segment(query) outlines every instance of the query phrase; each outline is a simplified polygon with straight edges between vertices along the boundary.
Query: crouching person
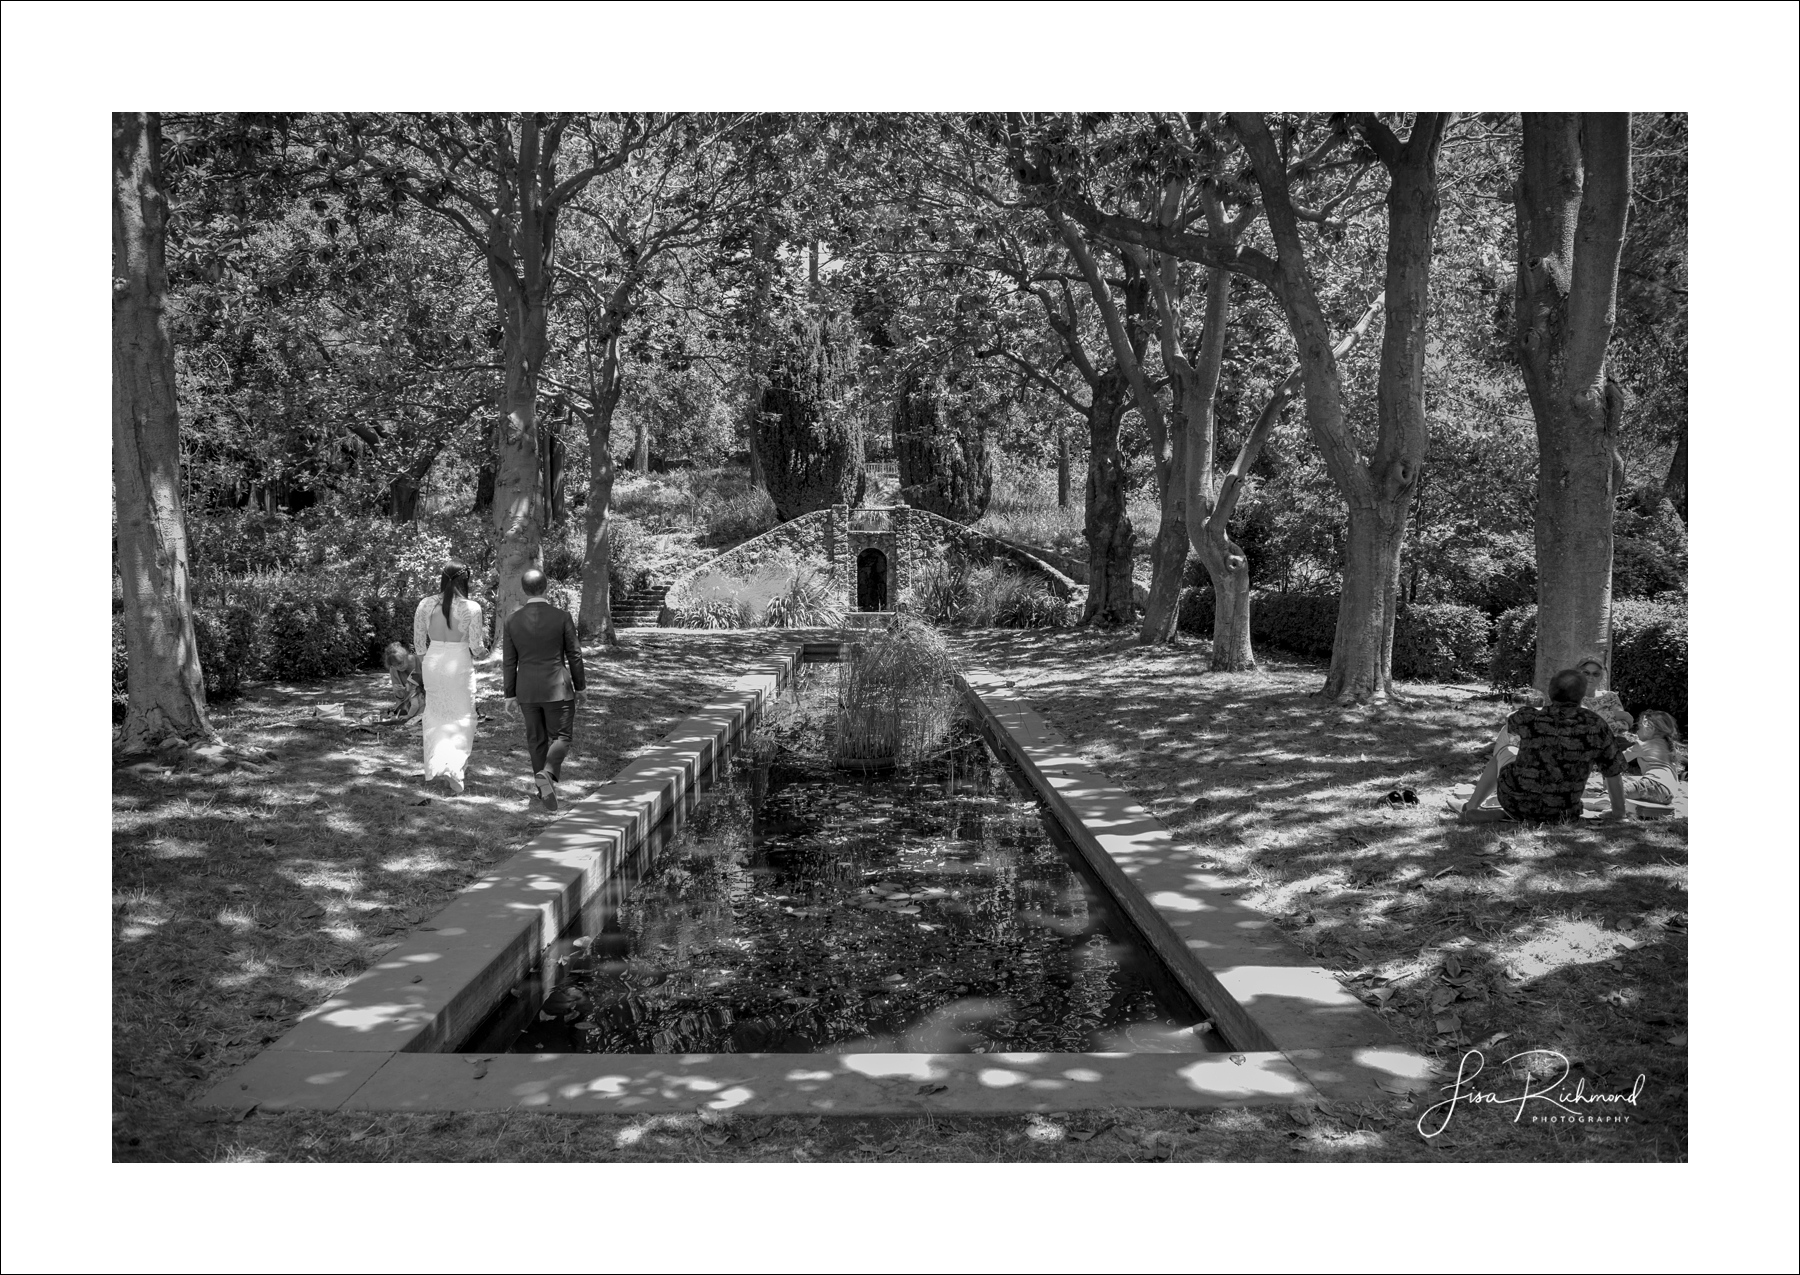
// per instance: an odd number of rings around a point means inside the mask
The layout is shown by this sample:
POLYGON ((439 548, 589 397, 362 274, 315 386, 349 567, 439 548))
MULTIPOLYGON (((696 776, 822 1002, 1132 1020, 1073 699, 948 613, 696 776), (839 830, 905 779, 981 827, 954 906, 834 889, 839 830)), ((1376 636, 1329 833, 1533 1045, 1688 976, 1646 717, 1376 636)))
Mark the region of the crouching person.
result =
POLYGON ((1524 822, 1553 822, 1581 817, 1583 791, 1591 770, 1597 768, 1605 778, 1612 810, 1602 817, 1619 820, 1626 812, 1623 776, 1625 761, 1609 724, 1597 713, 1581 705, 1588 688, 1588 678, 1573 668, 1553 675, 1545 708, 1522 708, 1509 716, 1502 731, 1511 738, 1506 747, 1497 746, 1460 815, 1471 822, 1509 818, 1524 822), (1489 794, 1497 796, 1499 809, 1482 807, 1489 794))

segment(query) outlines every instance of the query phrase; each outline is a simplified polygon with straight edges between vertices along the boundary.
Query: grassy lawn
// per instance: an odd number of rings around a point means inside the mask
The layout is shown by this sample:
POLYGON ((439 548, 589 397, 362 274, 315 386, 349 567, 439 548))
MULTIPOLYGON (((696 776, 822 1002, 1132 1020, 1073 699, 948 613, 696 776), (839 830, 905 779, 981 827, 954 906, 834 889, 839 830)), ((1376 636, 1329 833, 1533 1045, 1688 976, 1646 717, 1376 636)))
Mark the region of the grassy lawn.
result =
MULTIPOLYGON (((113 772, 113 1136, 117 1161, 703 1161, 1682 1160, 1686 1158, 1686 821, 1541 830, 1453 825, 1437 805, 1439 791, 1474 775, 1499 706, 1469 687, 1411 686, 1408 705, 1339 713, 1310 698, 1320 672, 1277 661, 1252 677, 1202 674, 1202 645, 1145 654, 1120 634, 994 631, 958 637, 966 662, 1002 672, 1096 764, 1247 887, 1246 897, 1389 1016, 1405 1039, 1453 1066, 1466 1046, 1483 1045, 1492 1063, 1521 1048, 1557 1049, 1575 1062, 1590 1094, 1645 1086, 1632 1124, 1550 1129, 1467 1108, 1429 1142, 1414 1130, 1418 1107, 1381 1095, 1324 1109, 938 1119, 254 1114, 240 1121, 195 1109, 190 1101, 273 1040, 544 823, 526 814, 522 733, 500 715, 496 667, 482 671, 482 724, 465 797, 425 788, 414 733, 354 726, 383 699, 379 674, 308 686, 260 685, 216 717, 228 740, 273 756, 223 773, 124 767, 113 772), (1423 805, 1395 811, 1379 799, 1402 784, 1419 790, 1423 805)), ((793 641, 792 634, 629 631, 618 654, 591 653, 593 695, 566 778, 573 795, 610 774, 738 671, 743 652, 793 641)))

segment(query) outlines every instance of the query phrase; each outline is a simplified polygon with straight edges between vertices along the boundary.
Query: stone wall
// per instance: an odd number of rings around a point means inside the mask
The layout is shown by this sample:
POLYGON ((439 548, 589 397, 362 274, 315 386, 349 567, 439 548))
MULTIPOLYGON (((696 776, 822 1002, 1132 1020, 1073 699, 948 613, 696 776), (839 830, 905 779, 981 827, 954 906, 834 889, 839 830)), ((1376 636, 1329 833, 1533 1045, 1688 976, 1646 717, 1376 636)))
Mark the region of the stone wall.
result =
MULTIPOLYGON (((711 573, 746 579, 754 575, 758 569, 775 558, 789 558, 823 567, 832 567, 843 536, 834 524, 832 509, 824 509, 801 515, 726 551, 676 578, 670 585, 668 596, 674 596, 700 575, 711 573)), ((666 626, 672 619, 671 608, 665 603, 658 621, 666 626)), ((855 580, 851 571, 851 589, 855 580)), ((833 583, 841 589, 841 580, 833 583)))
POLYGON ((1023 572, 1043 579, 1054 597, 1066 601, 1076 586, 1073 580, 1034 554, 927 511, 907 508, 899 512, 900 557, 909 562, 942 559, 953 553, 968 563, 985 565, 996 559, 1010 561, 1023 572))

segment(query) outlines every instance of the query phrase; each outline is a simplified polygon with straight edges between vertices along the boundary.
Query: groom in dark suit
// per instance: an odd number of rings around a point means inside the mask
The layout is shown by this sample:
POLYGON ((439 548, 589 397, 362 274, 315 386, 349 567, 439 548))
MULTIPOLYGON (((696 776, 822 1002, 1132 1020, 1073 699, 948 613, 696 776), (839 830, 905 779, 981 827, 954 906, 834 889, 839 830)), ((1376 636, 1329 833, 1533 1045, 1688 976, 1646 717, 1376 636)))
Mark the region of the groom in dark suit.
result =
POLYGON ((557 810, 556 788, 561 765, 571 745, 576 705, 585 702, 585 672, 573 617, 545 598, 548 581, 542 570, 529 569, 520 578, 526 602, 506 620, 503 633, 503 685, 507 712, 522 715, 536 789, 534 795, 548 811, 557 810))

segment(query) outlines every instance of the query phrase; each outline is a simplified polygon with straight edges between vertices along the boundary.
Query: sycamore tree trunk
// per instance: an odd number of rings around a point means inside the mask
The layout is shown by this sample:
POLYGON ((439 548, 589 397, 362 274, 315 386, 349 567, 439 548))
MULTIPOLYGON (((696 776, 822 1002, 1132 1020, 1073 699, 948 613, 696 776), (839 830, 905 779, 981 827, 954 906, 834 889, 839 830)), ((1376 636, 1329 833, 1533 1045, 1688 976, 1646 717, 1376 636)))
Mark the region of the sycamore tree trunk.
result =
POLYGON ((1158 464, 1159 527, 1151 549, 1152 579, 1138 638, 1139 644, 1167 644, 1174 640, 1178 618, 1178 602, 1189 550, 1187 486, 1183 478, 1189 462, 1190 435, 1185 426, 1185 410, 1181 380, 1175 379, 1166 457, 1158 464))
POLYGON ((546 526, 559 526, 566 519, 566 447, 563 437, 563 422, 561 418, 547 416, 540 422, 541 430, 539 440, 543 487, 541 498, 546 526))
POLYGON ((190 605, 187 540, 180 491, 179 422, 176 397, 174 353, 164 306, 167 283, 164 249, 168 204, 162 185, 159 118, 156 114, 124 113, 113 116, 113 429, 118 568, 123 586, 129 701, 121 745, 126 754, 147 751, 169 736, 211 742, 219 738, 209 721, 190 605))
POLYGON ((1322 695, 1336 702, 1361 702, 1386 698, 1392 694, 1391 659, 1399 562, 1412 496, 1422 471, 1428 436, 1424 402, 1424 360, 1430 265, 1438 206, 1436 163, 1446 116, 1420 112, 1404 144, 1378 119, 1363 115, 1359 128, 1390 176, 1384 299, 1385 319, 1377 387, 1377 440, 1366 460, 1347 427, 1342 379, 1328 324, 1311 281, 1283 161, 1261 116, 1233 114, 1234 123, 1250 156, 1277 248, 1274 288, 1298 348, 1308 427, 1329 473, 1348 507, 1342 589, 1332 657, 1322 695))
POLYGON ((497 623, 502 624, 524 601, 519 579, 525 570, 541 566, 542 509, 536 413, 538 374, 547 341, 547 308, 531 301, 510 277, 504 278, 495 271, 505 342, 504 355, 505 377, 501 416, 495 436, 495 476, 492 517, 496 533, 499 588, 497 623))
POLYGON ((1089 552, 1089 588, 1082 622, 1108 626, 1131 623, 1135 614, 1131 568, 1133 531, 1127 512, 1126 465, 1119 447, 1119 433, 1129 398, 1123 372, 1114 366, 1095 380, 1088 412, 1089 450, 1084 526, 1089 552))
POLYGON ((1165 363, 1170 365, 1180 409, 1174 418, 1191 438, 1185 470, 1180 471, 1187 489, 1188 531, 1191 546, 1207 572, 1214 593, 1214 623, 1210 667, 1217 671, 1247 671, 1256 668, 1250 633, 1250 580, 1247 555, 1230 537, 1228 528, 1243 478, 1256 459, 1284 403, 1279 391, 1258 419, 1234 467, 1221 484, 1216 477, 1217 422, 1216 393, 1221 373, 1232 286, 1230 274, 1222 269, 1210 270, 1198 363, 1180 357, 1178 345, 1170 359, 1171 339, 1165 339, 1165 363))
POLYGON ((1631 195, 1629 114, 1526 114, 1523 118, 1522 168, 1516 191, 1518 236, 1517 317, 1521 363, 1537 427, 1539 459, 1536 523, 1538 615, 1534 685, 1544 689, 1552 675, 1589 655, 1599 655, 1610 676, 1611 587, 1614 501, 1620 476, 1616 453, 1623 395, 1607 381, 1606 350, 1615 318, 1618 269, 1631 195))
POLYGON ((586 516, 582 585, 578 632, 581 637, 616 645, 617 640, 610 609, 610 500, 614 478, 614 460, 606 446, 610 442, 612 405, 602 405, 595 410, 589 430, 591 460, 586 516))

